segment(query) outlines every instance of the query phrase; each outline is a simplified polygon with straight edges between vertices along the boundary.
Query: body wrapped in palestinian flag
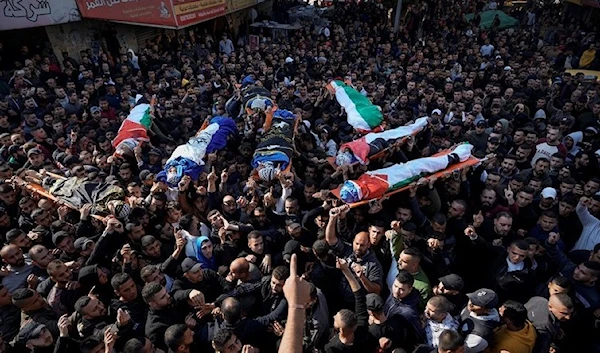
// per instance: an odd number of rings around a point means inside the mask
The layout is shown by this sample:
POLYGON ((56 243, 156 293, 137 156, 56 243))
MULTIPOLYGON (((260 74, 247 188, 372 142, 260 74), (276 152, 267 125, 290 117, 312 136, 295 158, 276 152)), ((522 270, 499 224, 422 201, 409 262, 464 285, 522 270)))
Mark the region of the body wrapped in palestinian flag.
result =
POLYGON ((251 164, 254 169, 257 170, 260 179, 266 180, 270 180, 274 179, 277 169, 281 170, 285 170, 290 167, 294 149, 293 142, 297 118, 295 114, 286 110, 275 110, 268 125, 268 128, 263 136, 258 138, 259 142, 253 156, 251 164))
POLYGON ((341 146, 335 159, 336 165, 342 165, 351 164, 357 162, 364 165, 368 164, 370 157, 386 149, 394 142, 399 139, 416 134, 424 129, 428 123, 427 117, 423 117, 418 119, 412 124, 380 132, 372 132, 356 140, 346 143, 341 146))
POLYGON ((340 198, 347 203, 354 203, 363 200, 376 199, 380 198, 389 192, 407 185, 423 176, 434 173, 447 168, 453 164, 465 161, 471 156, 472 145, 468 144, 462 144, 446 154, 438 156, 415 159, 405 163, 398 164, 382 169, 367 172, 361 176, 356 180, 344 182, 340 190, 340 198))
POLYGON ((206 155, 225 148, 229 137, 237 135, 237 128, 234 120, 228 117, 224 117, 216 116, 211 119, 206 127, 200 131, 186 143, 177 147, 168 160, 163 170, 157 174, 157 180, 166 182, 171 187, 176 187, 179 182, 184 175, 188 175, 195 181, 198 179, 204 165, 203 159, 206 155))
POLYGON ((366 97, 349 85, 341 81, 333 80, 327 86, 328 90, 335 95, 337 101, 344 109, 347 115, 347 121, 357 132, 366 133, 375 130, 380 127, 383 121, 383 115, 380 107, 375 105, 366 97))
POLYGON ((112 143, 117 155, 132 154, 134 149, 140 141, 149 141, 148 129, 150 129, 152 122, 151 111, 152 113, 152 106, 147 99, 140 95, 136 95, 136 104, 127 117, 121 125, 115 138, 112 143))

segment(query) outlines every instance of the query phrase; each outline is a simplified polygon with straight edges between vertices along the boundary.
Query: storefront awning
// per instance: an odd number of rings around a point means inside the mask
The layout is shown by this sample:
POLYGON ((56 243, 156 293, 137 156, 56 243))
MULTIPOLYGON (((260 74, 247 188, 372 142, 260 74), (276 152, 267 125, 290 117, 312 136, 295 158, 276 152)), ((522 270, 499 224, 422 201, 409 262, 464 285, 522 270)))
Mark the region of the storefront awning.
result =
POLYGON ((97 19, 101 19, 123 23, 171 28, 182 28, 209 20, 226 14, 226 0, 146 0, 142 1, 138 0, 76 0, 83 17, 97 19))

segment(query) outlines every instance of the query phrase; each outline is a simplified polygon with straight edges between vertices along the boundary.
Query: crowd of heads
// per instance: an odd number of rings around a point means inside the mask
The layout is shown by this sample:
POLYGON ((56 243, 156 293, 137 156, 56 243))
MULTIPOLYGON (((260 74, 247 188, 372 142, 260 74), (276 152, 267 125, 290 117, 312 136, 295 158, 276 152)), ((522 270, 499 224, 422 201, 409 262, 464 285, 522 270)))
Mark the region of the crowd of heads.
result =
MULTIPOLYGON (((260 31, 258 44, 251 46, 245 34, 217 36, 207 30, 163 31, 136 50, 125 48, 84 49, 77 55, 63 54, 61 63, 51 51, 23 46, 19 53, 5 53, 0 45, 0 230, 2 267, 0 271, 0 352, 116 352, 131 353, 212 351, 226 353, 276 352, 285 332, 290 298, 283 285, 290 279, 290 260, 297 261, 297 274, 310 284, 310 300, 298 308, 306 310, 301 352, 502 352, 592 352, 599 347, 600 294, 597 281, 600 274, 600 95, 598 82, 577 70, 600 70, 596 32, 570 15, 564 5, 509 7, 492 0, 461 3, 443 1, 407 5, 397 34, 385 2, 338 2, 324 13, 328 22, 302 22, 302 27, 279 37, 260 31), (480 164, 410 184, 406 191, 352 208, 335 198, 332 190, 366 172, 435 154, 467 141, 480 164), (383 157, 363 165, 334 165, 341 145, 361 137, 346 121, 346 113, 325 86, 333 79, 345 81, 380 108, 388 130, 428 117, 427 127, 415 137, 396 142, 383 157), (266 116, 264 108, 232 114, 228 107, 253 86, 266 89, 277 108, 291 111, 301 120, 293 139, 293 165, 288 171, 268 169, 269 176, 256 178, 251 162, 266 116), (195 136, 205 121, 217 115, 234 119, 238 129, 225 148, 205 156, 204 169, 196 181, 185 175, 174 188, 155 179, 175 149, 195 136), (119 187, 121 201, 100 206, 85 203, 78 210, 28 186, 64 177, 99 188, 119 187), (150 138, 124 154, 116 153, 112 142, 139 95, 154 101, 150 138), (509 26, 497 16, 487 28, 478 12, 499 9, 518 20, 509 26)), ((274 1, 274 13, 282 22, 295 1, 274 1)))

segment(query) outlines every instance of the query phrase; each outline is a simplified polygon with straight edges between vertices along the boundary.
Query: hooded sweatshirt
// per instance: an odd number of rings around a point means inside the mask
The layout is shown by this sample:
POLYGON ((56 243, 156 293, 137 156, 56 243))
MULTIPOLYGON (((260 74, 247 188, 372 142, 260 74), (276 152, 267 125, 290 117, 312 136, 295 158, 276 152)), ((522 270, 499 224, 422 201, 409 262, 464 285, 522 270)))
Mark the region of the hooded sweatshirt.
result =
POLYGON ((563 144, 565 144, 565 141, 567 137, 569 137, 574 141, 573 146, 570 150, 567 151, 566 162, 570 162, 574 161, 576 155, 581 149, 578 145, 579 142, 580 144, 583 140, 583 132, 579 131, 578 131, 568 134, 563 140, 563 144))
POLYGON ((534 347, 537 335, 534 327, 532 323, 526 320, 524 328, 518 331, 514 331, 508 330, 507 325, 503 325, 495 330, 493 338, 493 344, 486 351, 486 353, 499 353, 502 351, 508 351, 512 353, 531 353, 534 347))
POLYGON ((492 309, 487 315, 478 316, 471 312, 466 307, 461 314, 458 330, 461 333, 465 336, 465 353, 479 353, 484 351, 492 340, 494 328, 499 325, 500 317, 498 312, 496 309, 492 309))

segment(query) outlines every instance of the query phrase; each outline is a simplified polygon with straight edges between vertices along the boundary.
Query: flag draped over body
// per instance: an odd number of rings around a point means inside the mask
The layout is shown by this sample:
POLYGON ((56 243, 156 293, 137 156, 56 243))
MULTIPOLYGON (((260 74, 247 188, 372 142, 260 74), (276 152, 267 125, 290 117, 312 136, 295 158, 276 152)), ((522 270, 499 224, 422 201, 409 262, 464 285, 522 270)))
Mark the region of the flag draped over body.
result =
POLYGON ((150 129, 152 121, 151 114, 152 107, 148 100, 139 94, 136 98, 136 104, 127 117, 121 125, 115 138, 112 143, 118 155, 126 152, 133 151, 139 141, 149 141, 148 130, 150 129))
POLYGON ((405 186, 423 176, 429 174, 435 173, 448 167, 453 164, 465 161, 471 156, 472 145, 468 144, 463 144, 456 147, 454 150, 440 156, 421 158, 404 163, 396 164, 386 168, 367 172, 359 177, 357 180, 344 182, 340 190, 340 198, 347 203, 354 203, 362 200, 375 199, 382 197, 389 191, 405 186))
POLYGON ((327 89, 335 95, 337 101, 344 109, 347 115, 347 121, 354 129, 360 132, 369 132, 379 127, 383 120, 383 115, 380 108, 372 103, 370 100, 355 89, 341 81, 334 80, 327 85, 327 89))
POLYGON ((428 118, 424 117, 418 119, 412 124, 376 133, 372 132, 356 140, 343 144, 340 148, 336 157, 336 163, 338 166, 358 162, 363 165, 368 164, 369 157, 383 150, 388 147, 392 141, 409 136, 414 135, 423 130, 428 125, 428 118))
POLYGON ((265 180, 271 180, 275 177, 277 169, 284 171, 290 167, 294 149, 293 144, 293 140, 295 132, 296 115, 290 111, 278 109, 274 111, 268 125, 269 126, 264 135, 260 138, 251 163, 253 168, 257 170, 260 179, 265 180))
POLYGON ((186 143, 177 147, 173 152, 162 171, 157 174, 157 181, 165 181, 170 187, 176 187, 178 183, 184 175, 190 176, 194 181, 198 179, 204 165, 203 159, 206 155, 222 149, 226 146, 229 136, 235 136, 237 133, 237 128, 233 118, 217 116, 211 119, 206 127, 200 131, 186 143))

